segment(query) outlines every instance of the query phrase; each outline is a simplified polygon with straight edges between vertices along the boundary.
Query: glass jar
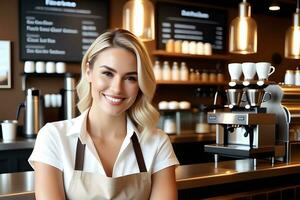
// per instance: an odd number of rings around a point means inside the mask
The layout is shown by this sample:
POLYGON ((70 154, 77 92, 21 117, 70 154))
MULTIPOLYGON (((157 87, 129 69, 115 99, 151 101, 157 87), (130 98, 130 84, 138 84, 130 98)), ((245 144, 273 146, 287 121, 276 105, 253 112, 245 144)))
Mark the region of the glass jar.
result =
POLYGON ((294 71, 292 70, 286 70, 285 76, 284 79, 284 83, 288 85, 294 85, 295 83, 295 78, 294 71))

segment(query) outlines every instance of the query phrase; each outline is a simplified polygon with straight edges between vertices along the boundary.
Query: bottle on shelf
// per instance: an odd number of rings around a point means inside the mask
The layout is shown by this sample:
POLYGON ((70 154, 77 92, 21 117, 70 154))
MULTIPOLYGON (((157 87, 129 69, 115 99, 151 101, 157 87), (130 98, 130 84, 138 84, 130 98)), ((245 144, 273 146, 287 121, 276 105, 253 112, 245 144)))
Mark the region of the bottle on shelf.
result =
POLYGON ((172 39, 168 39, 166 45, 166 52, 170 52, 170 53, 174 52, 174 40, 172 39))
POLYGON ((162 71, 162 80, 169 81, 171 80, 171 71, 170 66, 168 61, 164 61, 162 71))
POLYGON ((172 75, 171 76, 172 80, 177 81, 179 80, 179 72, 178 63, 177 62, 173 62, 172 71, 172 75))
POLYGON ((209 76, 206 70, 203 70, 202 74, 201 72, 201 81, 206 82, 210 81, 209 80, 209 76))
POLYGON ((192 81, 196 81, 196 75, 193 68, 191 68, 190 71, 189 76, 189 80, 192 81))
POLYGON ((215 72, 210 72, 209 75, 209 82, 215 83, 216 81, 217 83, 217 76, 215 72))
POLYGON ((162 80, 162 70, 160 64, 160 62, 159 61, 155 61, 155 63, 153 69, 155 78, 157 81, 162 80))
POLYGON ((195 77, 196 81, 200 81, 201 79, 201 75, 198 69, 196 69, 195 73, 195 77))
POLYGON ((183 81, 188 81, 189 79, 189 72, 185 62, 181 62, 180 71, 180 80, 183 81))
POLYGON ((217 74, 217 82, 221 83, 225 81, 224 74, 219 71, 217 74))
POLYGON ((189 52, 189 41, 185 40, 182 42, 181 49, 181 53, 188 54, 189 52))
POLYGON ((180 40, 176 40, 174 43, 174 52, 177 53, 181 53, 181 49, 182 41, 180 40))

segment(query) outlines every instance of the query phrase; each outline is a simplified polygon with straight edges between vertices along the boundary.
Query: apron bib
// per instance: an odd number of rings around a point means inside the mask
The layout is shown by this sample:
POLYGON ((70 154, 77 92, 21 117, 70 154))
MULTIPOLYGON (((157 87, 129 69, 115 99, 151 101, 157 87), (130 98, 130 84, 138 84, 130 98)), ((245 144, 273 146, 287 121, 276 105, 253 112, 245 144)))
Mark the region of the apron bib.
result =
POLYGON ((112 200, 110 199, 119 200, 144 200, 149 199, 150 195, 151 185, 151 174, 147 172, 142 152, 135 132, 131 138, 140 173, 132 174, 125 176, 113 178, 104 176, 97 173, 83 172, 83 168, 85 147, 78 138, 76 153, 75 164, 75 169, 71 180, 70 185, 66 193, 67 199, 74 200, 112 200))

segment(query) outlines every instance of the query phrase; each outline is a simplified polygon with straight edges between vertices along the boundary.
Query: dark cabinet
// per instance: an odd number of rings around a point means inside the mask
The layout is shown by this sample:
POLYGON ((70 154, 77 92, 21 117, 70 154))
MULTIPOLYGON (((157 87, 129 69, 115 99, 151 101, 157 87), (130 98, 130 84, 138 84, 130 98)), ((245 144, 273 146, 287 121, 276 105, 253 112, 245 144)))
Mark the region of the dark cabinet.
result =
POLYGON ((33 170, 29 164, 28 161, 29 156, 31 155, 32 149, 19 149, 17 150, 6 150, 0 151, 0 173, 7 173, 18 172, 29 171, 33 170))

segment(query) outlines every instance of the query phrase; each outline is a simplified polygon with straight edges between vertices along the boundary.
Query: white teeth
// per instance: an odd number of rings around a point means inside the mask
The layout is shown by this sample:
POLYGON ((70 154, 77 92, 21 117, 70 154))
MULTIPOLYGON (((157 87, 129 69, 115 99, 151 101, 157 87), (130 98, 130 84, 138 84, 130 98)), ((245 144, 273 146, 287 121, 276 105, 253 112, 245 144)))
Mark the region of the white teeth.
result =
POLYGON ((118 103, 122 101, 122 99, 118 98, 114 98, 109 96, 105 96, 108 100, 113 102, 114 103, 118 103))

